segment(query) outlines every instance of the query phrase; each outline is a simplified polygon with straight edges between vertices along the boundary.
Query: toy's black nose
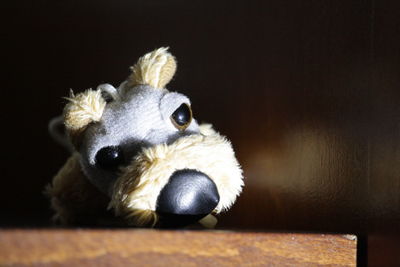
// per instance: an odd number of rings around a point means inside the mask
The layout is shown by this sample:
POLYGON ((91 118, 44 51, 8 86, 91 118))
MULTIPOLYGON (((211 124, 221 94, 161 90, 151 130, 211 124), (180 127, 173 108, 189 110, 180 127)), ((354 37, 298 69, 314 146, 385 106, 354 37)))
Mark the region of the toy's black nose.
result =
POLYGON ((157 212, 160 216, 160 224, 164 227, 178 227, 187 225, 195 222, 212 212, 219 202, 219 196, 217 188, 214 182, 204 173, 194 170, 184 169, 173 173, 169 181, 161 191, 157 201, 157 212))

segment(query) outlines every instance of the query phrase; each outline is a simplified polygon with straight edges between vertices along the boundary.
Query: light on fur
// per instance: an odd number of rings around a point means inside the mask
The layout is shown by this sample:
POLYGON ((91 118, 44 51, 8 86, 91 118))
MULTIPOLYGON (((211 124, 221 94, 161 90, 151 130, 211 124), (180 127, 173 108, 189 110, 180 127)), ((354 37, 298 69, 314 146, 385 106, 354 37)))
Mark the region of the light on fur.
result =
POLYGON ((72 91, 70 97, 65 99, 69 100, 69 102, 66 106, 64 112, 64 122, 67 129, 71 131, 77 131, 81 129, 86 127, 89 123, 98 121, 101 119, 106 103, 101 94, 100 90, 95 91, 90 89, 82 93, 80 93, 75 96, 72 91))
POLYGON ((171 54, 167 52, 168 48, 162 47, 152 52, 147 54, 140 58, 136 64, 132 68, 132 74, 129 78, 130 86, 140 85, 144 85, 146 84, 158 89, 164 88, 169 82, 175 74, 176 68, 176 60, 171 54))

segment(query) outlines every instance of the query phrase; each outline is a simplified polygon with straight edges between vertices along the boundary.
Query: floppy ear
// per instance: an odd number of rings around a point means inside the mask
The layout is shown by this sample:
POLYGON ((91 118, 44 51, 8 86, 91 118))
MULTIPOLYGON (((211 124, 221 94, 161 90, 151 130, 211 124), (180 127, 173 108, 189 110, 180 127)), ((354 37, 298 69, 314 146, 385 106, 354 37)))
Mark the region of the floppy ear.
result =
POLYGON ((80 93, 75 96, 71 90, 70 98, 66 98, 70 102, 65 106, 64 113, 64 122, 66 129, 70 135, 74 135, 83 131, 90 123, 99 121, 103 113, 106 103, 101 94, 101 90, 96 90, 96 91, 89 89, 84 92, 80 93))
POLYGON ((132 72, 128 79, 129 85, 133 86, 138 85, 143 85, 147 84, 155 88, 164 88, 172 78, 175 73, 176 69, 176 61, 174 57, 168 52, 168 48, 162 47, 147 54, 140 58, 136 64, 131 68, 132 72))

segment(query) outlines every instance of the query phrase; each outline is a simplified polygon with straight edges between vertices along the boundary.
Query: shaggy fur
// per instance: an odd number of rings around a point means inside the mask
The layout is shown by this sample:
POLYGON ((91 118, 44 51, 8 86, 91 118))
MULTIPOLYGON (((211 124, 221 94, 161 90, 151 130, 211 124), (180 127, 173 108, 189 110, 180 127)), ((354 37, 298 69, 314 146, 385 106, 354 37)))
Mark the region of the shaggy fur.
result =
POLYGON ((152 52, 147 54, 139 59, 137 63, 132 68, 132 74, 129 79, 130 86, 143 85, 147 84, 155 88, 164 88, 167 83, 171 80, 175 73, 176 69, 176 60, 171 54, 167 52, 168 48, 164 48, 162 47, 152 52))
POLYGON ((56 212, 52 220, 66 224, 84 224, 97 222, 102 217, 107 217, 106 213, 106 209, 109 199, 95 188, 83 173, 79 161, 79 154, 74 153, 56 175, 53 179, 52 184, 47 187, 45 192, 51 199, 51 206, 56 212))
POLYGON ((192 169, 200 171, 206 174, 213 180, 217 187, 220 197, 220 201, 213 213, 218 213, 227 209, 232 205, 241 191, 243 185, 242 172, 236 159, 232 148, 230 142, 213 130, 210 125, 202 125, 200 128, 203 134, 192 135, 181 138, 169 145, 163 144, 144 149, 142 153, 133 160, 132 164, 124 169, 121 176, 116 183, 114 192, 110 207, 114 208, 117 215, 126 216, 132 224, 141 226, 148 225, 154 225, 157 221, 157 216, 155 212, 157 199, 159 193, 166 184, 169 178, 176 170, 185 169, 192 169))
POLYGON ((75 96, 71 90, 70 98, 65 98, 70 101, 66 106, 64 110, 64 122, 67 130, 72 132, 85 130, 83 129, 92 122, 96 122, 100 120, 102 116, 106 103, 101 94, 100 90, 95 91, 90 89, 84 92, 80 93, 75 96))

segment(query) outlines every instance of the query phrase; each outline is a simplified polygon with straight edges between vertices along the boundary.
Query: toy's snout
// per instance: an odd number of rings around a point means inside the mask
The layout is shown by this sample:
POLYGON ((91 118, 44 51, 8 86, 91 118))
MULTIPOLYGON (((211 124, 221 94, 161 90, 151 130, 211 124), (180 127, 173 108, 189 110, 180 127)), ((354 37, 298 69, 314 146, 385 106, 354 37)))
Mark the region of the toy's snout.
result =
POLYGON ((174 172, 167 183, 158 196, 156 212, 160 215, 160 223, 162 227, 177 227, 187 225, 197 221, 203 217, 211 213, 218 204, 220 199, 219 193, 215 184, 206 174, 195 170, 184 169, 174 172))

